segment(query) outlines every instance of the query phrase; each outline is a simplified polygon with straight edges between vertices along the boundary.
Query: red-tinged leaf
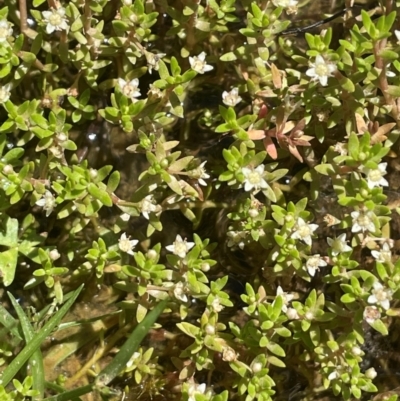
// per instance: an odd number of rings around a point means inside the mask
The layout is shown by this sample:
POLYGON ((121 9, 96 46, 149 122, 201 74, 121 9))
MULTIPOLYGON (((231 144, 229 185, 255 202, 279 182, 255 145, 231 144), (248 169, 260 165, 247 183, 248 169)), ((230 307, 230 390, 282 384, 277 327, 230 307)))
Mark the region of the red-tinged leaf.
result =
POLYGON ((303 131, 305 127, 306 123, 306 121, 304 117, 303 119, 299 121, 296 125, 293 130, 293 131, 296 135, 300 130, 300 132, 304 132, 303 131))
POLYGON ((258 119, 263 119, 268 113, 268 108, 264 103, 260 108, 258 115, 258 119))
POLYGON ((274 65, 276 64, 271 63, 271 70, 273 83, 275 88, 278 89, 282 88, 282 80, 281 75, 279 69, 274 65))
POLYGON ((368 127, 363 118, 360 114, 356 113, 355 116, 356 123, 357 129, 358 134, 362 134, 367 131, 368 131, 368 127))
POLYGON ((372 135, 371 140, 371 144, 373 145, 377 143, 381 143, 385 141, 387 138, 386 134, 390 132, 394 127, 397 123, 387 123, 389 124, 385 124, 378 128, 378 130, 372 135))
POLYGON ((249 139, 253 140, 257 140, 265 138, 266 135, 264 130, 251 130, 247 131, 249 138, 249 139))
POLYGON ((288 147, 291 154, 295 157, 301 162, 303 162, 303 159, 298 150, 295 146, 289 145, 289 147, 288 147))
POLYGON ((268 154, 272 159, 276 160, 278 156, 276 147, 271 138, 269 137, 267 137, 263 139, 264 146, 268 154))
POLYGON ((311 146, 311 145, 308 141, 300 139, 297 139, 295 140, 296 146, 311 146))
POLYGON ((285 134, 291 131, 296 127, 297 130, 297 125, 301 126, 300 123, 302 122, 300 122, 296 125, 295 121, 289 121, 287 122, 286 122, 283 128, 280 132, 280 133, 285 134))

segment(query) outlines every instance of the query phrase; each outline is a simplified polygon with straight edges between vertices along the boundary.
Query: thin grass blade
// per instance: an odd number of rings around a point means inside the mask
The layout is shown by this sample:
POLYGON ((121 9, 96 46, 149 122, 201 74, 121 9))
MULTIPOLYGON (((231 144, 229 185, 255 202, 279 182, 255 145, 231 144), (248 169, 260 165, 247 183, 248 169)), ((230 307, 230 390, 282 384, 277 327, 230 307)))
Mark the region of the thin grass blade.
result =
MULTIPOLYGON (((40 392, 36 398, 37 399, 43 399, 45 387, 45 375, 43 361, 43 357, 39 346, 32 355, 29 359, 29 363, 31 367, 31 373, 33 381, 32 389, 40 392)), ((24 336, 25 343, 28 345, 33 338, 35 333, 28 317, 15 299, 11 293, 8 293, 9 297, 18 316, 22 329, 24 336)))
POLYGON ((166 306, 168 300, 164 300, 155 307, 134 330, 110 364, 105 367, 99 374, 95 383, 57 395, 45 399, 42 401, 68 401, 72 400, 76 397, 89 393, 95 388, 101 389, 108 385, 123 369, 133 354, 138 348, 142 341, 166 306))
POLYGON ((6 369, 5 369, 1 378, 2 385, 5 387, 15 376, 21 368, 35 351, 37 350, 45 339, 60 322, 75 301, 84 286, 82 284, 78 289, 73 292, 73 295, 54 315, 32 339, 14 359, 6 369))

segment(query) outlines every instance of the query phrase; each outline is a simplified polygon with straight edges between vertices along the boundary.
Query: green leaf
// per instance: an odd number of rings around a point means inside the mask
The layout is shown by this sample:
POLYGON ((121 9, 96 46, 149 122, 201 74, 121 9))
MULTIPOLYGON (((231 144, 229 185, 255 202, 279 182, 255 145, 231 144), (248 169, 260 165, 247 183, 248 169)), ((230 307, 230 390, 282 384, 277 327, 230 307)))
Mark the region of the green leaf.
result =
POLYGON ((42 115, 35 113, 30 116, 31 119, 35 124, 44 129, 47 129, 49 126, 48 122, 42 115))
POLYGON ((158 72, 160 76, 161 79, 166 80, 170 75, 167 67, 164 61, 163 60, 159 60, 158 67, 159 65, 159 69, 158 72))
POLYGON ((285 363, 276 357, 274 356, 268 356, 268 363, 269 363, 278 367, 284 368, 286 367, 285 363))
POLYGON ((347 91, 347 92, 352 93, 355 91, 355 86, 353 82, 349 78, 345 77, 342 77, 339 82, 342 88, 347 91))
POLYGON ((185 157, 184 157, 171 164, 168 169, 172 175, 173 174, 180 172, 186 168, 194 158, 193 156, 187 156, 185 157))
POLYGON ((357 136, 354 132, 352 132, 349 137, 348 146, 348 150, 350 155, 354 160, 358 160, 359 148, 360 147, 359 140, 357 136))
POLYGON ((383 58, 385 61, 390 62, 391 62, 398 59, 399 58, 399 54, 396 52, 389 49, 384 49, 380 51, 379 52, 379 56, 383 58))
POLYGON ((107 191, 111 193, 113 193, 118 187, 120 180, 120 175, 119 171, 114 171, 110 176, 107 183, 107 191))
POLYGON ((268 185, 268 187, 261 192, 270 200, 275 203, 277 200, 276 195, 272 188, 268 185))
MULTIPOLYGON (((18 329, 19 323, 7 310, 4 306, 0 304, 0 321, 1 325, 5 328, 7 332, 11 332, 14 337, 18 340, 22 340, 22 338, 18 329)), ((1 333, 4 333, 3 329, 1 333)))
POLYGON ((221 56, 220 59, 221 61, 230 62, 228 61, 233 61, 237 60, 237 57, 234 52, 230 52, 221 56))
POLYGON ((285 327, 277 327, 279 328, 275 328, 274 330, 279 336, 287 338, 291 337, 292 335, 291 331, 285 327))
POLYGON ((273 342, 269 342, 266 347, 269 351, 276 355, 281 357, 285 357, 286 355, 284 349, 279 345, 273 342))
POLYGON ((309 33, 306 33, 305 36, 305 38, 307 42, 310 49, 314 49, 315 47, 315 40, 314 36, 309 33))
POLYGON ((283 297, 278 295, 272 304, 272 309, 269 314, 270 319, 274 322, 277 320, 282 310, 283 304, 283 297))
POLYGON ((324 164, 322 163, 318 165, 313 168, 320 174, 325 175, 332 175, 336 172, 331 164, 324 164))
POLYGON ((10 217, 6 215, 7 216, 3 216, 2 222, 0 230, 0 245, 11 247, 18 247, 18 220, 10 217))
POLYGON ((227 163, 234 165, 237 161, 235 157, 233 155, 231 151, 227 149, 223 149, 223 156, 227 163))
POLYGON ((386 326, 382 321, 383 320, 378 319, 371 323, 370 322, 370 326, 380 333, 385 336, 388 335, 388 330, 386 326))
POLYGON ((165 173, 163 176, 164 182, 167 174, 168 178, 169 176, 169 182, 167 182, 167 184, 175 193, 179 195, 183 195, 181 186, 180 185, 177 179, 173 176, 168 175, 166 172, 165 173))
POLYGON ((5 154, 2 158, 2 162, 7 164, 18 160, 22 157, 24 153, 24 149, 22 148, 13 148, 5 154))
POLYGON ((343 297, 340 298, 341 302, 345 303, 352 303, 356 301, 356 297, 352 294, 351 293, 347 293, 341 296, 343 297))
POLYGON ((390 85, 389 84, 385 91, 387 94, 392 95, 390 96, 400 97, 400 86, 390 85))
POLYGON ((112 200, 110 196, 106 191, 102 190, 96 185, 93 183, 89 183, 88 188, 88 192, 94 197, 99 200, 102 204, 106 206, 111 207, 113 204, 112 200))
MULTIPOLYGON (((174 77, 180 75, 181 69, 177 60, 175 57, 171 57, 170 66, 171 68, 171 72, 174 77)), ((160 77, 164 79, 166 78, 160 77)))
POLYGON ((14 281, 17 263, 18 257, 18 248, 12 248, 8 250, 0 253, 0 270, 4 286, 9 286, 14 281))
POLYGON ((33 53, 28 52, 24 51, 20 51, 19 53, 19 57, 26 63, 30 64, 34 61, 36 60, 36 55, 33 53))

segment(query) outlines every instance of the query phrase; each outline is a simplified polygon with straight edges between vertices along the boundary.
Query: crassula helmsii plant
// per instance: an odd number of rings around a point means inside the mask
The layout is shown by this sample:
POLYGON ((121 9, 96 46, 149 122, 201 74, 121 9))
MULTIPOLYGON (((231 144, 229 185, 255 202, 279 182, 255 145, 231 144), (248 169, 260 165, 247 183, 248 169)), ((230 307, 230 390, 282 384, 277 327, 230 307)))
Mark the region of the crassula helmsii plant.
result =
POLYGON ((389 195, 397 191, 400 104, 400 49, 399 0, 366 1, 361 8, 350 1, 323 3, 291 0, 241 1, 92 1, 5 1, 0 11, 0 270, 2 284, 28 312, 26 322, 17 308, 19 323, 7 311, 12 309, 3 292, 1 351, 1 400, 42 399, 82 385, 80 378, 96 382, 92 396, 124 399, 205 401, 246 400, 315 400, 325 398, 397 400, 398 379, 394 375, 399 310, 400 262, 396 256, 399 208, 389 195), (59 343, 71 346, 63 353, 50 341, 36 350, 41 371, 31 364, 11 375, 9 369, 23 344, 50 319, 81 283, 85 287, 68 320, 53 335, 59 343), (110 385, 99 372, 132 330, 163 300, 168 303, 153 329, 110 385), (288 26, 299 23, 308 10, 330 16, 340 7, 348 7, 341 17, 320 29, 298 30, 298 36, 289 36, 288 26), (62 332, 77 326, 73 343, 62 332), (64 361, 73 354, 82 356, 71 366, 64 361))

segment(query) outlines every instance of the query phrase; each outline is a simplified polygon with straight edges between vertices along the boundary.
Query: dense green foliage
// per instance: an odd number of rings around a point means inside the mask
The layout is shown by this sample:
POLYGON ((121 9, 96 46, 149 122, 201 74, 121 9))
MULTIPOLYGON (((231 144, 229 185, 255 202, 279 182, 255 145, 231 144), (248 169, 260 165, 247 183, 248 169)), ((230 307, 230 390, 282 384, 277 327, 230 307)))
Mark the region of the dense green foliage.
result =
MULTIPOLYGON (((395 353, 399 326, 400 260, 396 257, 399 210, 396 200, 400 123, 400 2, 395 0, 367 1, 367 7, 349 7, 342 16, 320 29, 290 37, 285 30, 314 6, 312 1, 282 0, 249 1, 75 0, 61 3, 57 0, 7 1, 0 14, 0 277, 10 299, 0 307, 0 360, 2 368, 1 400, 69 400, 90 392, 101 399, 215 401, 351 399, 397 399, 391 369, 399 369, 389 356, 395 353), (57 344, 44 341, 51 334, 57 344)), ((334 14, 328 5, 320 13, 334 14)))

